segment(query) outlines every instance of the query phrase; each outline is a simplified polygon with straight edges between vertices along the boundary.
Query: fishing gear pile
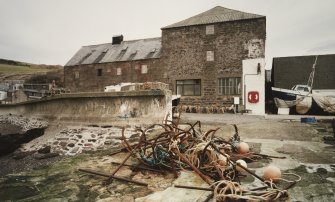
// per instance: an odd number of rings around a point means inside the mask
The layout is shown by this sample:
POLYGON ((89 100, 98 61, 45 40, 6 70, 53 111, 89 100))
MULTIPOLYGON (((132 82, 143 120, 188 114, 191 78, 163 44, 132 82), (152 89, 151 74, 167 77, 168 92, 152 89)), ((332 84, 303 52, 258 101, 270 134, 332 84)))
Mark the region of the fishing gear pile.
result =
MULTIPOLYGON (((251 162, 266 158, 285 158, 265 155, 251 152, 248 144, 242 141, 238 133, 238 128, 234 124, 235 132, 228 141, 218 135, 220 128, 212 129, 206 132, 202 132, 201 125, 199 121, 193 124, 188 124, 179 125, 179 119, 175 122, 169 122, 167 121, 163 124, 155 124, 145 129, 136 129, 140 140, 135 144, 130 144, 124 135, 124 127, 122 131, 123 150, 128 152, 125 158, 111 174, 102 174, 98 172, 82 169, 80 171, 91 173, 108 177, 107 182, 113 179, 117 179, 135 183, 140 185, 147 186, 146 183, 125 179, 118 179, 115 175, 119 170, 131 156, 137 158, 141 164, 148 168, 168 172, 173 172, 177 178, 179 170, 192 170, 204 180, 209 186, 206 190, 214 192, 211 196, 215 201, 238 200, 244 201, 255 200, 260 200, 271 201, 288 196, 287 190, 295 185, 301 178, 297 175, 290 173, 285 173, 282 175, 290 175, 294 176, 295 180, 288 180, 282 178, 280 170, 274 166, 264 169, 268 173, 263 177, 259 176, 247 168, 247 162, 251 162), (241 185, 240 180, 246 174, 250 174, 262 182, 265 186, 249 189, 241 185), (154 129, 162 132, 152 138, 150 133, 154 129), (279 188, 278 184, 282 185, 279 188)), ((174 187, 193 189, 197 189, 204 190, 204 188, 178 185, 174 187)))

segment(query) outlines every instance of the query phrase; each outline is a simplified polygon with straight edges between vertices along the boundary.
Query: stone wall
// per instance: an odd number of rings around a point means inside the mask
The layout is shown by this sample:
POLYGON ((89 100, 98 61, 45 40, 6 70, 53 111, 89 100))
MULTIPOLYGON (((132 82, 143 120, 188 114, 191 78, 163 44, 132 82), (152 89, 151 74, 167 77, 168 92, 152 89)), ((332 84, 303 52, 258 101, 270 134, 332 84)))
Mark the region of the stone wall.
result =
POLYGON ((136 126, 144 124, 162 123, 162 122, 169 113, 171 118, 172 109, 171 92, 167 90, 146 90, 144 91, 114 92, 106 93, 88 93, 64 94, 36 101, 30 101, 25 103, 0 105, 0 114, 13 114, 24 115, 28 117, 37 117, 53 121, 67 121, 91 123, 104 123, 116 126, 134 125, 136 126))
POLYGON ((101 64, 96 64, 73 66, 64 66, 64 80, 66 88, 74 92, 102 92, 105 86, 113 85, 124 82, 128 82, 141 83, 149 81, 161 81, 163 76, 161 72, 161 67, 159 59, 150 59, 146 60, 142 60, 123 62, 105 63, 101 64), (141 73, 141 65, 147 65, 147 73, 141 73), (117 75, 117 68, 121 68, 121 75, 117 75), (101 76, 98 76, 98 69, 101 69, 101 76))
POLYGON ((233 102, 233 96, 222 96, 218 95, 218 78, 229 77, 242 77, 242 60, 249 58, 259 58, 264 57, 265 53, 266 25, 266 18, 258 18, 260 19, 245 20, 221 23, 214 24, 214 34, 206 35, 206 25, 200 25, 196 26, 162 29, 162 54, 161 59, 165 72, 163 73, 167 76, 166 82, 170 84, 171 91, 175 93, 176 80, 193 79, 201 79, 201 96, 182 96, 181 103, 187 105, 191 105, 210 106, 214 105, 219 106, 231 105, 233 102), (207 51, 214 51, 214 61, 207 61, 206 57, 207 51))

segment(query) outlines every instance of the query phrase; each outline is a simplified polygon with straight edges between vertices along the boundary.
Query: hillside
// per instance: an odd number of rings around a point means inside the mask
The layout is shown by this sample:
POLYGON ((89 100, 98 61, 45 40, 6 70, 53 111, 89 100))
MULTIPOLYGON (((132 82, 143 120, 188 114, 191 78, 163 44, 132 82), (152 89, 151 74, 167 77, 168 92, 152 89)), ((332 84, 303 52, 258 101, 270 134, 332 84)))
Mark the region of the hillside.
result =
POLYGON ((12 60, 0 59, 0 83, 5 81, 12 80, 17 80, 34 81, 38 83, 40 81, 39 80, 44 83, 47 82, 52 79, 55 79, 62 83, 63 77, 63 67, 59 65, 54 65, 36 64, 26 63, 12 60), (38 78, 40 79, 35 79, 38 78))

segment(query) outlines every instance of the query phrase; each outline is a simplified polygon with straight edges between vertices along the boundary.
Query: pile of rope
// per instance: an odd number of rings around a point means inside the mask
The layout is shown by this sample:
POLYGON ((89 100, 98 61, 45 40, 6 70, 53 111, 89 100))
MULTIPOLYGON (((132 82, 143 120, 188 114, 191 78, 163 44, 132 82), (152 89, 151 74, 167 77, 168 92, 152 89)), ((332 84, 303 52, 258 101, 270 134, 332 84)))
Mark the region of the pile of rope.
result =
POLYGON ((263 155, 249 152, 242 154, 238 152, 239 150, 238 146, 241 141, 238 132, 237 126, 234 124, 235 132, 228 141, 216 135, 221 128, 213 129, 202 133, 200 121, 193 124, 187 124, 182 127, 178 124, 179 120, 175 122, 170 122, 166 121, 165 124, 155 124, 145 129, 136 129, 141 136, 137 144, 130 145, 130 144, 122 133, 123 144, 128 151, 142 163, 153 168, 172 172, 177 176, 179 170, 192 170, 200 176, 213 190, 213 196, 215 201, 236 200, 275 200, 279 198, 287 196, 287 189, 292 187, 298 180, 291 181, 280 179, 289 183, 289 185, 282 189, 277 186, 273 181, 267 181, 255 174, 243 165, 238 163, 238 160, 242 159, 249 162, 264 158, 272 158, 271 156, 263 155), (265 186, 261 189, 251 190, 246 189, 240 185, 240 177, 244 176, 244 172, 249 173, 263 182, 265 186), (149 132, 154 128, 161 128, 163 132, 148 140, 149 132))

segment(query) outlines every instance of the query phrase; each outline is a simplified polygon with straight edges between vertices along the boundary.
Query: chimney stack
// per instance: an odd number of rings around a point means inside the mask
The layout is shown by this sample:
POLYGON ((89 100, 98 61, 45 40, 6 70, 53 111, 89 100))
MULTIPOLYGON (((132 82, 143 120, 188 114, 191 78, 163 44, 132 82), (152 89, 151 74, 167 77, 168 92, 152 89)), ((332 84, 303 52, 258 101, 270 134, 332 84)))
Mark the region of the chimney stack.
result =
POLYGON ((123 40, 123 35, 115 35, 117 36, 113 36, 112 41, 112 45, 116 44, 120 44, 123 40))

